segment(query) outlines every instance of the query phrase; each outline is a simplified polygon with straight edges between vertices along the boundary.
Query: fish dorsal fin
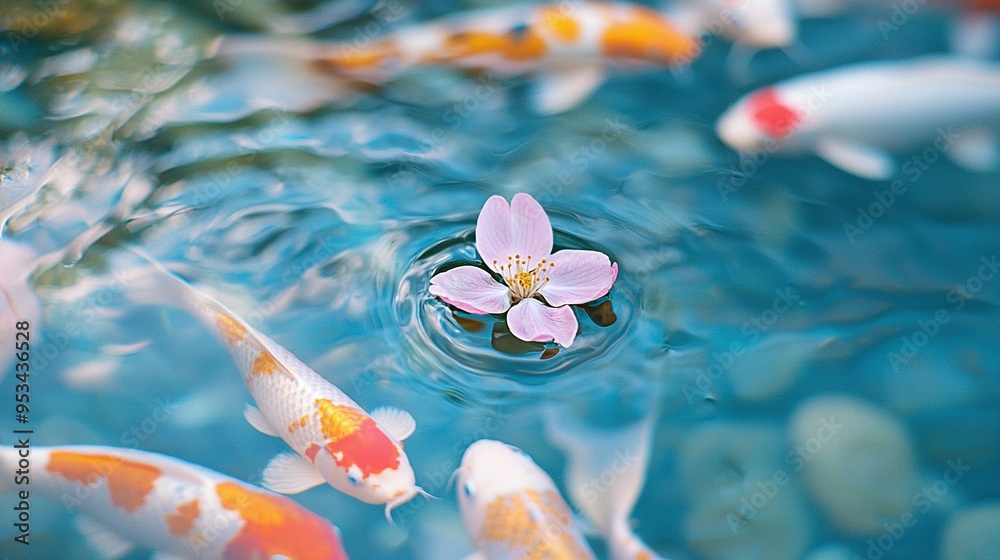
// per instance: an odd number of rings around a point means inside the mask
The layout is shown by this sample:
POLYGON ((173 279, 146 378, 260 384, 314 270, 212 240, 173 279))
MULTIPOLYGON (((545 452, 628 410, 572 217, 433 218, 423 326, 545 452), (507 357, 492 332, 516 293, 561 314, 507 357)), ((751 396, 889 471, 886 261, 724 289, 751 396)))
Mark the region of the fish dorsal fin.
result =
POLYGON ((816 154, 833 165, 849 173, 871 180, 885 180, 891 178, 895 172, 895 163, 889 154, 876 147, 857 144, 834 139, 826 139, 819 142, 816 149, 816 154))
POLYGON ((244 416, 250 425, 263 434, 274 437, 279 437, 278 433, 270 425, 259 409, 250 404, 246 404, 244 410, 244 416))
POLYGON ((533 108, 538 114, 548 115, 560 113, 569 110, 582 102, 602 84, 606 73, 604 69, 597 65, 575 65, 558 69, 539 75, 532 91, 532 102, 533 108))
POLYGON ((269 490, 283 494, 294 494, 299 493, 326 482, 315 466, 306 459, 298 455, 289 453, 282 453, 273 458, 264 470, 262 480, 262 486, 269 490))
POLYGON ((372 411, 370 415, 381 428, 387 432, 395 439, 400 442, 406 439, 414 432, 416 425, 415 421, 409 413, 398 408, 385 406, 378 408, 372 411))
POLYGON ((956 134, 956 138, 947 153, 954 162, 969 170, 985 172, 996 171, 1000 165, 1000 144, 996 135, 992 131, 983 129, 972 129, 956 134))
POLYGON ((463 558, 463 560, 488 560, 484 553, 480 551, 476 551, 463 558))
POLYGON ((120 534, 92 519, 81 515, 75 519, 76 528, 89 544, 103 560, 113 560, 123 556, 135 548, 135 544, 124 539, 120 534))

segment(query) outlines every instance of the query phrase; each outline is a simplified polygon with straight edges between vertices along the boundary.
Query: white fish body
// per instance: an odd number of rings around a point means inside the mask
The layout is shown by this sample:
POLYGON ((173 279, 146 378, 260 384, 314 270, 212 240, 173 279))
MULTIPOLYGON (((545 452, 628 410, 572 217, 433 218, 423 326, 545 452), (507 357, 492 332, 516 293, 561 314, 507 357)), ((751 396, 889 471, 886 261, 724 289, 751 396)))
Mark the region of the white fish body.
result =
POLYGON ((798 77, 751 93, 736 102, 717 122, 717 134, 727 145, 741 152, 765 151, 782 154, 815 153, 842 169, 866 178, 885 179, 894 175, 896 166, 888 152, 924 147, 936 150, 936 155, 947 154, 968 168, 991 169, 997 165, 996 133, 1000 130, 1000 64, 959 58, 929 57, 896 62, 864 63, 798 77))
POLYGON ((0 345, 0 381, 9 369, 15 369, 16 374, 26 373, 30 377, 30 362, 26 367, 15 363, 18 345, 24 345, 30 355, 32 347, 38 348, 41 337, 41 308, 36 295, 29 283, 29 276, 32 271, 37 256, 26 246, 0 238, 0 345), (19 329, 18 325, 28 327, 19 329))
POLYGON ((297 493, 326 482, 335 488, 366 503, 386 504, 386 514, 422 491, 415 483, 415 475, 400 442, 413 432, 415 424, 409 413, 393 408, 379 408, 370 415, 337 387, 323 378, 284 348, 240 319, 220 303, 197 291, 185 282, 154 263, 126 282, 134 299, 141 302, 167 303, 187 309, 224 341, 259 409, 248 405, 244 413, 251 425, 263 433, 282 438, 296 453, 279 455, 265 468, 263 484, 267 489, 283 493, 297 493))
POLYGON ((614 560, 652 560, 661 558, 633 532, 630 521, 633 508, 643 489, 649 462, 651 441, 656 414, 652 413, 642 420, 620 428, 597 428, 586 425, 572 414, 550 408, 545 412, 546 437, 567 455, 565 480, 570 499, 592 525, 606 535, 610 557, 614 560), (595 480, 603 486, 595 487, 595 480))
MULTIPOLYGON (((307 510, 291 500, 202 467, 163 455, 130 449, 96 446, 37 447, 24 440, 0 447, 0 490, 14 494, 14 504, 41 496, 60 501, 68 510, 82 514, 78 527, 103 558, 113 558, 123 555, 137 545, 169 554, 173 557, 203 560, 232 560, 245 559, 346 560, 338 530, 325 519, 307 510), (27 454, 29 467, 23 466, 27 454)), ((28 532, 28 543, 35 537, 28 532)))
POLYGON ((458 471, 457 494, 465 528, 478 552, 470 558, 490 560, 527 560, 532 559, 563 560, 592 560, 596 558, 575 524, 571 512, 551 478, 529 457, 517 448, 495 440, 480 440, 470 445, 464 454, 458 471))
POLYGON ((795 41, 797 33, 797 23, 792 3, 788 0, 687 0, 686 4, 694 13, 685 17, 695 19, 701 31, 720 35, 734 42, 749 46, 761 48, 782 47, 789 46, 795 41))

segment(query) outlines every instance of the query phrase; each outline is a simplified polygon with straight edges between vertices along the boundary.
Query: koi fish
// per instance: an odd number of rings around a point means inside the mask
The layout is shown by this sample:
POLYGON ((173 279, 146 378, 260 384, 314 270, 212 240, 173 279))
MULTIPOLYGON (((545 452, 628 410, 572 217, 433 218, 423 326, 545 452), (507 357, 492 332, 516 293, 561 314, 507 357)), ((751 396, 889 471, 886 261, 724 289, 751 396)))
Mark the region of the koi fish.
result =
POLYGON ((176 557, 203 560, 242 560, 254 558, 265 560, 347 560, 338 529, 328 521, 291 500, 200 466, 156 453, 102 446, 30 447, 30 469, 22 467, 27 447, 0 446, 0 465, 3 491, 29 490, 50 499, 62 501, 67 508, 79 511, 78 527, 91 545, 106 558, 122 556, 138 545, 176 557))
POLYGON ((721 116, 716 127, 717 135, 731 147, 741 152, 763 151, 791 155, 812 152, 843 170, 868 179, 888 179, 894 175, 896 166, 889 152, 923 147, 947 154, 958 163, 970 169, 987 170, 996 167, 998 151, 995 134, 1000 126, 1000 64, 960 58, 927 57, 903 61, 864 63, 798 77, 751 93, 739 100, 721 116))
POLYGON ((456 472, 458 476, 457 494, 465 528, 478 551, 465 560, 524 560, 540 558, 551 560, 592 560, 596 557, 575 525, 572 513, 551 478, 528 456, 516 447, 494 440, 479 440, 468 447, 456 472))
POLYGON ((608 549, 612 560, 663 560, 631 529, 630 518, 633 508, 644 486, 651 448, 651 439, 656 416, 655 411, 640 421, 617 429, 597 428, 585 424, 571 413, 548 408, 545 412, 546 438, 567 455, 567 464, 565 480, 570 500, 596 529, 606 536, 608 549), (608 473, 616 474, 611 483, 601 491, 595 490, 594 481, 604 481, 608 473))
MULTIPOLYGON (((28 350, 39 341, 41 308, 37 298, 27 280, 34 266, 36 255, 25 246, 0 237, 0 345, 0 381, 7 372, 20 348, 28 350), (27 322, 27 329, 18 329, 21 322, 27 322)), ((17 373, 29 373, 28 366, 19 363, 15 367, 17 373)))
POLYGON ((327 72, 376 82, 407 68, 424 65, 443 65, 466 69, 486 70, 504 76, 535 74, 540 76, 533 93, 534 106, 540 113, 557 113, 573 107, 587 97, 603 82, 609 67, 656 68, 686 65, 700 52, 697 40, 676 27, 666 15, 644 6, 627 3, 589 2, 578 4, 548 4, 479 11, 445 18, 398 31, 367 46, 331 45, 320 48, 314 54, 316 67, 327 72))
POLYGON ((269 490, 287 494, 301 492, 325 482, 340 491, 367 503, 386 504, 386 517, 391 521, 390 511, 418 494, 427 495, 415 482, 415 476, 401 442, 413 433, 416 423, 408 412, 385 406, 368 413, 337 387, 322 377, 273 340, 251 327, 219 302, 198 291, 178 277, 151 261, 151 271, 142 272, 127 280, 132 298, 140 303, 171 304, 191 312, 223 341, 234 359, 257 406, 247 405, 243 414, 252 427, 265 434, 283 439, 295 452, 279 454, 264 468, 262 485, 269 490))

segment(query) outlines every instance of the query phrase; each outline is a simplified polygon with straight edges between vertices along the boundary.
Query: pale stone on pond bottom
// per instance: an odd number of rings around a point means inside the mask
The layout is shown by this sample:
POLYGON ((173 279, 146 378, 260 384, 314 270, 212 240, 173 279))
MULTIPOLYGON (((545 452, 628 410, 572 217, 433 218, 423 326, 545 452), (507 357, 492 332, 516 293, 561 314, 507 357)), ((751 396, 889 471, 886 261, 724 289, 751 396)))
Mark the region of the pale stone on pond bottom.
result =
POLYGON ((1000 502, 966 508, 955 514, 949 521, 944 531, 941 548, 941 560, 995 560, 1000 552, 1000 502))
POLYGON ((741 560, 748 558, 767 560, 799 560, 809 540, 811 521, 799 489, 793 462, 788 460, 787 447, 780 430, 764 425, 746 425, 727 423, 706 426, 691 433, 681 447, 679 465, 681 477, 692 501, 691 507, 684 521, 684 533, 689 546, 702 558, 709 560, 741 560))
POLYGON ((857 534, 874 534, 884 531, 883 522, 896 522, 905 514, 913 514, 911 501, 919 489, 919 480, 914 463, 914 454, 910 438, 901 422, 886 411, 853 397, 838 395, 827 395, 814 398, 801 404, 793 415, 790 425, 790 434, 812 495, 829 517, 844 530, 857 534))

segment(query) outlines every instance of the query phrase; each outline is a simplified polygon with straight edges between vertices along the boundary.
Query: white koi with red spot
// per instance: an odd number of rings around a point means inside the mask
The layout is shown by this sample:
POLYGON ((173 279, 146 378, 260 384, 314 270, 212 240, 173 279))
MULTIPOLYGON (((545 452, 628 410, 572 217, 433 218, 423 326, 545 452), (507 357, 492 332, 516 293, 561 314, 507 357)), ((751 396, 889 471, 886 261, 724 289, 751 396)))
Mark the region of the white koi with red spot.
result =
POLYGON ((947 154, 957 162, 971 169, 986 170, 996 168, 999 152, 996 134, 1000 129, 1000 64, 961 58, 928 57, 902 61, 865 63, 799 77, 753 92, 736 102, 719 120, 716 129, 720 138, 731 147, 742 152, 764 151, 792 155, 812 152, 846 171, 871 179, 888 179, 895 173, 896 166, 889 152, 925 147, 947 154))
POLYGON ((579 530, 568 506, 551 478, 528 456, 517 448, 496 440, 480 440, 471 444, 464 454, 458 471, 457 495, 466 531, 478 551, 471 558, 490 560, 588 560, 596 557, 579 530))
POLYGON ((30 447, 30 482, 22 486, 11 486, 22 459, 17 448, 7 445, 0 448, 0 470, 4 491, 30 490, 32 496, 37 495, 60 501, 67 509, 83 515, 78 527, 103 558, 122 556, 137 545, 177 557, 201 560, 347 560, 339 532, 330 522, 291 500, 200 466, 159 454, 129 449, 95 446, 30 447))
POLYGON ((394 408, 384 407, 368 413, 337 387, 322 377, 277 343, 247 324, 219 302, 198 291, 181 279, 151 261, 151 265, 126 281, 133 299, 140 302, 176 305, 194 314, 223 341, 233 357, 258 408, 247 405, 244 414, 249 423, 264 434, 282 438, 296 454, 280 454, 269 463, 263 474, 263 487, 282 493, 298 493, 325 482, 344 493, 367 503, 386 504, 386 517, 397 506, 424 492, 415 483, 415 476, 401 442, 414 431, 415 422, 408 413, 394 408))
POLYGON ((435 65, 484 70, 503 76, 534 74, 539 76, 533 102, 541 113, 556 113, 573 107, 601 84, 609 67, 646 68, 680 67, 688 63, 700 53, 697 40, 674 25, 666 15, 641 5, 624 3, 588 2, 579 4, 551 4, 519 6, 466 13, 403 29, 363 47, 347 44, 333 45, 295 50, 292 56, 313 59, 316 68, 337 75, 378 82, 414 66, 435 65))

